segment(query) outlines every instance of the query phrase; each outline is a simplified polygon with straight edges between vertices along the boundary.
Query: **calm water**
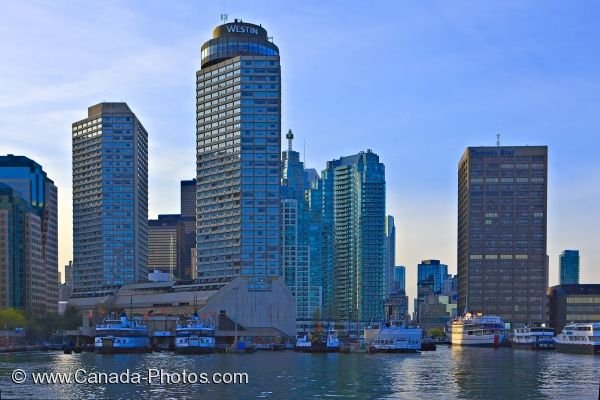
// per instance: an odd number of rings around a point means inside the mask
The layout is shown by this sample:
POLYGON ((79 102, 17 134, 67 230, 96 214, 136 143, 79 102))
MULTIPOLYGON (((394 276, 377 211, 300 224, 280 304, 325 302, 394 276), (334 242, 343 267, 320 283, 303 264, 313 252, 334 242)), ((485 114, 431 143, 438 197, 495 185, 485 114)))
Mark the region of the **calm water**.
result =
POLYGON ((600 375, 600 356, 571 355, 554 352, 534 352, 523 350, 449 347, 439 346, 437 351, 413 355, 391 354, 302 354, 291 352, 260 352, 253 354, 222 354, 187 356, 168 353, 155 353, 144 355, 119 355, 40 353, 0 354, 0 387, 2 399, 116 399, 120 398, 179 399, 248 399, 253 398, 286 399, 333 398, 373 399, 571 399, 579 400, 598 398, 600 375), (122 372, 126 370, 145 374, 148 368, 162 368, 169 372, 193 371, 198 372, 248 372, 250 382, 245 385, 196 385, 74 384, 31 384, 29 375, 26 384, 18 385, 11 382, 11 372, 19 367, 29 374, 33 372, 74 372, 81 367, 89 372, 122 372))

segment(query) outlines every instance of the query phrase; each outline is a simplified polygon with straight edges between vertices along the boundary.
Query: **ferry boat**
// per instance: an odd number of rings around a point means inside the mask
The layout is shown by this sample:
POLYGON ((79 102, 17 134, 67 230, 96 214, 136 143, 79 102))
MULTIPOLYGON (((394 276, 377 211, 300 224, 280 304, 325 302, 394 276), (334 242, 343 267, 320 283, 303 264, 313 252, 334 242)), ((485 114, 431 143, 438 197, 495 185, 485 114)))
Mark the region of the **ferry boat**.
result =
POLYGON ((418 328, 409 328, 401 326, 392 326, 390 327, 367 327, 364 331, 365 341, 367 345, 367 351, 370 353, 419 353, 422 348, 422 329, 418 328))
POLYGON ((214 353, 216 350, 216 346, 214 334, 215 332, 214 324, 209 320, 205 321, 201 320, 196 310, 193 314, 184 324, 177 324, 176 333, 175 350, 179 353, 214 353))
POLYGON ((474 314, 467 311, 463 316, 455 318, 450 325, 450 337, 451 345, 470 346, 489 346, 498 347, 503 342, 505 337, 504 332, 504 322, 499 316, 487 315, 485 316, 480 313, 474 314))
POLYGON ((573 323, 567 324, 559 335, 554 338, 556 350, 562 352, 593 354, 600 354, 600 322, 596 322, 592 323, 573 323))
POLYGON ((122 312, 119 319, 112 317, 105 318, 102 324, 96 325, 96 332, 94 346, 95 351, 106 354, 123 353, 139 353, 152 351, 147 327, 142 318, 138 317, 133 317, 129 318, 125 312, 122 312))
POLYGON ((537 326, 535 327, 527 327, 515 329, 513 330, 514 335, 511 342, 513 347, 534 350, 549 350, 554 349, 554 332, 553 328, 542 326, 537 326))
POLYGON ((330 324, 326 338, 312 342, 306 333, 302 336, 298 336, 296 342, 294 350, 301 352, 319 353, 330 352, 340 352, 340 342, 336 332, 332 325, 330 324))

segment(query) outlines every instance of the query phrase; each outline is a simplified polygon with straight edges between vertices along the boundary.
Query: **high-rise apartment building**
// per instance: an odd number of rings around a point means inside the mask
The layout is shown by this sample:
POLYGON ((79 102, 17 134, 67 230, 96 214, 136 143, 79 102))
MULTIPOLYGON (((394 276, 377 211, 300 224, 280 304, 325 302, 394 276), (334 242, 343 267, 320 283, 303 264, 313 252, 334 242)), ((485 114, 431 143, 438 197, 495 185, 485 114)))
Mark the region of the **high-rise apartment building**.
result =
POLYGON ((148 133, 126 103, 105 103, 88 107, 88 117, 72 124, 73 165, 73 271, 74 289, 79 292, 96 291, 103 287, 119 285, 147 280, 148 250, 148 133))
POLYGON ((6 251, 0 252, 0 264, 4 263, 6 274, 2 271, 1 276, 6 277, 3 295, 8 307, 23 308, 39 314, 47 311, 56 313, 58 305, 58 233, 57 188, 39 164, 24 156, 0 156, 0 183, 4 185, 3 194, 5 205, 0 213, 4 214, 3 220, 6 229, 0 229, 0 235, 5 236, 4 245, 0 244, 6 251))
MULTIPOLYGON (((385 271, 386 267, 385 208, 385 169, 376 154, 370 150, 328 162, 321 176, 323 221, 323 226, 333 232, 332 248, 324 245, 324 282, 331 280, 333 297, 327 300, 333 304, 333 317, 339 321, 382 321, 384 312, 384 300, 386 292, 385 271), (328 256, 332 264, 330 271, 326 264, 328 256)), ((322 290, 325 294, 328 289, 322 290)))
POLYGON ((458 165, 458 307, 461 313, 467 305, 471 311, 500 315, 506 322, 515 326, 547 320, 546 291, 548 284, 547 233, 547 175, 548 155, 546 146, 500 146, 496 147, 470 147, 466 149, 458 165))
POLYGON ((580 272, 580 259, 579 250, 564 250, 559 257, 560 279, 560 285, 573 284, 579 284, 580 272))
POLYGON ((385 228, 386 250, 386 274, 385 278, 386 284, 386 296, 388 296, 392 293, 394 284, 395 253, 396 228, 394 222, 394 217, 389 214, 386 218, 385 228))
POLYGON ((404 266, 395 266, 393 272, 394 270, 393 277, 393 281, 392 292, 404 293, 405 291, 406 270, 404 266))
POLYGON ((270 41, 266 30, 260 26, 236 20, 214 28, 213 38, 203 44, 201 67, 196 76, 197 96, 197 256, 198 279, 209 287, 218 288, 238 276, 247 277, 249 290, 270 290, 272 279, 281 276, 280 247, 280 227, 281 79, 279 51, 276 45, 270 41))

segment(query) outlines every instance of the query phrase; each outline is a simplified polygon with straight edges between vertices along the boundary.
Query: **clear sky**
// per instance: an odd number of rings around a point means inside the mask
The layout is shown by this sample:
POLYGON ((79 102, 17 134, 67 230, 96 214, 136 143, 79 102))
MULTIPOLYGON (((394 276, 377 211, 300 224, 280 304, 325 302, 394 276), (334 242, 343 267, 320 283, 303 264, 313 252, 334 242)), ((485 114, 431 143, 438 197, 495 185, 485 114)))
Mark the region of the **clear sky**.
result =
POLYGON ((457 163, 466 146, 494 145, 499 132, 504 145, 549 145, 549 204, 548 251, 550 258, 550 284, 558 283, 558 254, 565 248, 581 249, 582 283, 600 282, 600 158, 597 153, 600 140, 600 3, 592 1, 417 1, 203 1, 4 2, 0 21, 0 153, 24 154, 40 163, 59 187, 60 264, 72 258, 71 181, 71 123, 87 116, 87 107, 102 101, 126 101, 149 131, 150 215, 179 212, 179 180, 195 177, 195 73, 200 65, 200 47, 220 21, 220 13, 263 25, 280 48, 283 80, 283 130, 294 129, 297 150, 306 149, 306 164, 320 171, 328 160, 371 148, 386 165, 388 213, 395 216, 397 227, 397 263, 407 266, 407 289, 412 301, 416 291, 416 264, 422 259, 439 258, 456 272, 457 163))

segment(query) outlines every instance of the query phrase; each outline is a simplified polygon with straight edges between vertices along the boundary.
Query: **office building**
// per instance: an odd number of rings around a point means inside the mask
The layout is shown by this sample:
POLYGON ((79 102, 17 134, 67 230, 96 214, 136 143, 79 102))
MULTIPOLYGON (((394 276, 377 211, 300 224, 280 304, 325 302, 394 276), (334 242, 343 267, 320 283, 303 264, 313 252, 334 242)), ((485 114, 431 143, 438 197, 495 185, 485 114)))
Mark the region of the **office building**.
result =
POLYGON ((406 287, 405 283, 406 277, 406 270, 404 266, 395 266, 393 271, 393 280, 392 293, 395 292, 405 292, 405 287, 406 287))
POLYGON ((393 292, 394 279, 395 257, 395 247, 396 231, 394 221, 394 217, 390 215, 386 216, 385 229, 386 251, 386 274, 385 278, 386 284, 386 296, 388 296, 393 292))
POLYGON ((218 289, 239 275, 247 279, 249 290, 270 290, 272 281, 281 276, 280 245, 280 228, 281 80, 279 50, 269 39, 266 30, 260 26, 236 20, 214 28, 212 39, 202 45, 201 68, 196 74, 197 96, 197 255, 198 278, 209 288, 218 289))
POLYGON ((158 215, 158 219, 148 221, 148 271, 157 271, 168 273, 171 280, 178 279, 183 279, 185 271, 180 263, 180 255, 184 250, 185 231, 182 219, 179 214, 168 214, 164 215, 158 215))
POLYGON ((282 153, 281 209, 281 222, 282 226, 281 243, 283 274, 284 282, 296 299, 297 328, 300 333, 321 319, 322 289, 322 277, 320 265, 312 262, 318 261, 318 257, 312 259, 310 255, 309 239, 311 224, 309 211, 304 192, 308 189, 309 179, 305 175, 304 163, 300 161, 300 154, 292 149, 293 134, 290 129, 286 136, 288 143, 288 149, 282 153))
POLYGON ((441 291, 442 285, 448 276, 448 266, 445 264, 441 264, 440 260, 423 260, 417 267, 418 277, 417 284, 418 288, 422 282, 429 281, 433 281, 433 293, 438 295, 441 291))
POLYGON ((579 284, 580 270, 580 261, 579 250, 564 250, 559 257, 560 281, 560 285, 575 284, 579 284))
POLYGON ((88 108, 88 117, 72 124, 73 166, 73 271, 74 291, 95 292, 105 287, 145 281, 147 277, 148 225, 148 134, 137 117, 125 103, 109 103, 103 102, 88 108))
POLYGON ((333 230, 333 250, 325 246, 324 257, 332 257, 333 263, 330 276, 333 284, 333 317, 338 321, 358 321, 362 323, 382 320, 384 316, 384 301, 386 292, 385 271, 386 267, 385 208, 385 168, 376 154, 370 150, 328 162, 321 176, 322 184, 323 210, 332 210, 331 214, 322 214, 324 221, 323 226, 333 230))
MULTIPOLYGON (((16 230, 25 221, 25 231, 8 233, 11 237, 10 245, 18 247, 22 243, 31 253, 28 262, 29 268, 37 268, 36 253, 38 237, 41 251, 40 267, 44 277, 39 278, 44 288, 38 290, 35 281, 37 275, 32 271, 32 275, 21 275, 24 280, 10 282, 11 277, 6 283, 13 286, 15 297, 9 302, 20 308, 34 307, 37 313, 46 312, 56 312, 58 305, 58 212, 57 189, 53 182, 39 164, 24 156, 0 156, 0 183, 4 184, 5 198, 21 211, 26 206, 17 204, 23 200, 30 209, 23 214, 13 209, 15 218, 10 221, 5 219, 5 223, 12 223, 16 230), (26 294, 21 293, 24 284, 28 286, 31 291, 26 294), (31 236, 32 243, 21 241, 31 236), (16 218, 17 214, 22 216, 23 220, 16 218), (8 193, 8 188, 13 188, 12 193, 8 193), (27 236, 21 236, 24 232, 27 236)), ((27 269, 21 269, 17 256, 16 247, 13 247, 13 260, 5 259, 6 265, 11 267, 10 275, 14 277, 20 274, 26 274, 27 269)), ((5 236, 9 231, 4 231, 5 236)), ((0 274, 4 277, 9 275, 0 274)))
POLYGON ((554 329, 557 335, 567 323, 576 322, 595 322, 600 321, 600 284, 561 284, 548 289, 550 324, 554 329))
POLYGON ((547 172, 548 158, 546 146, 499 146, 495 147, 468 147, 459 162, 458 174, 458 310, 464 310, 466 305, 470 311, 498 315, 513 328, 530 323, 545 322, 547 318, 546 301, 546 291, 548 284, 547 234, 547 172))

